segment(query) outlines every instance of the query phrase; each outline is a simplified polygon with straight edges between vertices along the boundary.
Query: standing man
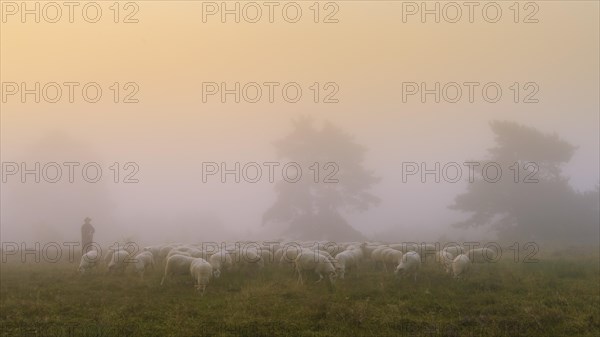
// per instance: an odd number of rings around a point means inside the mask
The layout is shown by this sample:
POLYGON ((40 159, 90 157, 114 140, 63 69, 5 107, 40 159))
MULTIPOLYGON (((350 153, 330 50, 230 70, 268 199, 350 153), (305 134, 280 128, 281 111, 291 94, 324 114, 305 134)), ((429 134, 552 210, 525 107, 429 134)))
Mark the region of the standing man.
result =
POLYGON ((89 249, 88 247, 93 241, 93 235, 95 231, 94 227, 91 224, 91 218, 87 217, 84 219, 84 223, 81 228, 82 242, 82 252, 85 253, 89 249))

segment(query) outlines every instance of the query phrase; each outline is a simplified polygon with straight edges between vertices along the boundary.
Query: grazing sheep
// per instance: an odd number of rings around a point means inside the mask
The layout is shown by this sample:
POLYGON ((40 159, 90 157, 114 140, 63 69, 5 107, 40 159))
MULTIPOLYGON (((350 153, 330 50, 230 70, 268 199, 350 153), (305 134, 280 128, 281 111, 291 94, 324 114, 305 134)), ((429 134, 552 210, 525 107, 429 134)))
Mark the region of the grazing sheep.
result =
POLYGON ((416 249, 410 249, 418 253, 421 258, 423 259, 423 262, 428 261, 431 259, 435 259, 438 251, 439 245, 424 243, 420 243, 417 247, 413 247, 416 249))
POLYGON ((365 257, 365 250, 366 244, 362 243, 364 244, 353 244, 347 247, 346 250, 353 251, 354 251, 359 260, 360 261, 364 259, 365 257))
POLYGON ((372 251, 371 255, 371 259, 374 263, 375 268, 377 269, 380 264, 384 264, 383 255, 384 251, 389 248, 385 246, 381 246, 372 251))
POLYGON ((385 246, 380 246, 374 250, 373 251, 371 255, 371 259, 375 264, 376 267, 383 263, 383 254, 387 249, 391 249, 389 247, 385 246))
POLYGON ((174 245, 169 244, 161 247, 158 256, 157 254, 157 258, 161 263, 164 261, 166 262, 168 259, 167 255, 168 255, 170 251, 174 248, 174 245))
POLYGON ((402 252, 398 250, 385 246, 381 246, 372 251, 371 260, 375 262, 375 267, 381 264, 386 272, 388 271, 388 266, 396 267, 399 262, 402 256, 402 252))
POLYGON ((465 274, 468 270, 470 266, 470 261, 467 255, 463 254, 460 254, 453 260, 452 265, 452 271, 454 278, 458 279, 460 277, 465 274))
POLYGON ((158 256, 160 253, 160 251, 162 247, 163 246, 157 245, 153 246, 148 246, 143 248, 143 251, 148 251, 153 254, 152 255, 154 258, 154 256, 158 256))
POLYGON ((452 263, 455 257, 451 252, 445 249, 443 250, 438 252, 436 258, 439 263, 444 269, 447 273, 451 273, 451 269, 452 263))
POLYGON ((241 268, 247 271, 253 272, 264 268, 264 262, 262 257, 256 249, 248 249, 243 252, 239 260, 239 264, 241 268))
POLYGON ((363 243, 365 244, 360 245, 362 251, 364 255, 364 259, 368 260, 369 259, 371 258, 372 254, 372 252, 378 248, 379 246, 367 244, 368 243, 363 243))
POLYGON ((419 252, 420 250, 420 244, 413 242, 403 242, 403 243, 391 245, 392 246, 396 249, 401 251, 405 254, 411 251, 419 252))
POLYGON ((124 273, 125 269, 130 261, 130 255, 128 251, 124 250, 117 250, 112 253, 110 261, 108 265, 108 269, 109 273, 112 272, 117 272, 124 273))
POLYGON ((497 252, 489 248, 475 248, 477 249, 472 249, 466 254, 470 260, 474 263, 485 263, 494 261, 495 258, 497 258, 497 252))
POLYGON ((181 275, 188 274, 190 269, 190 263, 195 259, 189 256, 179 255, 173 255, 167 259, 167 263, 166 263, 164 275, 162 279, 160 284, 163 285, 166 279, 174 275, 181 275))
POLYGON ((448 252, 454 256, 456 257, 457 256, 464 253, 464 248, 458 245, 454 245, 456 246, 452 246, 444 247, 443 250, 448 252))
POLYGON ((272 255, 282 246, 278 243, 272 241, 267 244, 267 242, 263 242, 261 249, 268 252, 272 255))
POLYGON ((96 267, 100 258, 97 251, 95 250, 91 250, 81 256, 80 264, 78 268, 78 270, 82 275, 94 268, 96 267))
POLYGON ((145 271, 149 268, 154 268, 154 259, 152 253, 149 251, 144 251, 135 256, 134 260, 134 266, 136 271, 140 276, 142 280, 144 279, 144 275, 145 271))
POLYGON ((202 258, 193 258, 191 262, 189 267, 189 271, 191 275, 195 281, 195 286, 197 290, 202 289, 202 295, 203 295, 213 273, 213 267, 207 261, 202 258))
POLYGON ((176 248, 172 248, 174 249, 170 250, 166 257, 167 260, 172 256, 176 255, 180 255, 192 257, 191 253, 190 253, 187 251, 181 251, 176 248))
POLYGON ((195 247, 186 245, 182 245, 175 247, 170 250, 166 257, 168 259, 169 257, 177 254, 182 255, 190 256, 195 258, 200 257, 204 258, 204 256, 203 252, 195 247))
POLYGON ((400 251, 389 248, 383 251, 383 262, 386 273, 388 270, 388 266, 391 266, 391 268, 398 265, 400 262, 403 255, 404 254, 400 251))
POLYGON ((221 274, 221 270, 231 268, 232 264, 232 260, 230 255, 225 251, 220 251, 210 256, 209 260, 209 264, 210 263, 213 269, 213 274, 215 278, 219 278, 221 274))
POLYGON ((331 254, 324 250, 318 249, 311 249, 312 251, 324 256, 336 267, 337 261, 331 254))
POLYGON ((276 257, 280 255, 279 260, 277 260, 280 266, 284 266, 288 265, 293 266, 295 260, 298 256, 302 250, 303 249, 294 245, 288 245, 290 246, 285 246, 280 250, 277 252, 276 257))
POLYGON ((408 242, 402 243, 399 248, 397 244, 392 246, 397 247, 405 254, 411 251, 417 252, 421 256, 426 257, 433 254, 438 250, 436 244, 429 244, 422 242, 423 243, 408 242))
POLYGON ((114 250, 110 249, 109 249, 105 257, 104 258, 104 263, 107 265, 111 262, 113 253, 114 253, 114 250))
POLYGON ((351 251, 343 251, 335 256, 336 261, 335 266, 336 270, 336 274, 338 274, 341 279, 344 279, 346 270, 354 269, 356 271, 355 273, 358 277, 358 258, 356 254, 351 251))
POLYGON ((312 270, 319 276, 318 284, 324 278, 323 275, 327 275, 331 285, 335 282, 336 274, 334 265, 331 262, 328 257, 320 254, 311 250, 303 250, 301 254, 299 254, 295 261, 295 265, 298 276, 298 283, 303 284, 302 273, 303 271, 312 270))
POLYGON ((193 248, 191 248, 186 251, 191 255, 189 256, 191 256, 195 258, 206 258, 206 259, 210 257, 208 253, 207 252, 203 252, 199 249, 193 248))
POLYGON ((394 244, 389 244, 388 247, 396 250, 401 251, 405 250, 405 244, 399 243, 392 243, 394 244))
POLYGON ((421 259, 418 253, 413 251, 410 251, 402 256, 401 260, 396 269, 395 272, 396 275, 411 274, 414 276, 414 280, 416 283, 418 271, 421 263, 421 259))

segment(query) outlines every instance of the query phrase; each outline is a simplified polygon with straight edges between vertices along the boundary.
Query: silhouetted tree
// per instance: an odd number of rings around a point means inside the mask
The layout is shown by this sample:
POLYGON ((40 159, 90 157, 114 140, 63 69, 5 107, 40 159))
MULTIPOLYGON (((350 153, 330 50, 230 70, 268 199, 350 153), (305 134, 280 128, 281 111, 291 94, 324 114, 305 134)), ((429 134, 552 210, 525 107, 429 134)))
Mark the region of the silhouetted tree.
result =
MULTIPOLYGON (((368 192, 369 187, 380 180, 372 172, 362 167, 366 151, 364 147, 356 143, 352 137, 327 122, 319 129, 310 118, 303 117, 293 121, 293 131, 286 137, 274 143, 278 157, 286 162, 294 162, 299 164, 302 170, 302 178, 294 183, 283 180, 276 183, 277 200, 263 215, 263 224, 271 222, 285 226, 283 233, 297 239, 360 240, 365 238, 349 225, 339 211, 364 211, 380 201, 377 197, 368 192)), ((294 170, 289 170, 290 176, 295 177, 294 170)))
POLYGON ((598 241, 599 211, 599 197, 598 186, 595 190, 582 193, 573 189, 568 180, 562 173, 561 166, 569 161, 576 150, 574 146, 559 138, 557 134, 545 134, 533 128, 506 121, 493 121, 490 126, 495 135, 496 147, 489 149, 490 159, 483 161, 482 165, 491 162, 498 163, 504 172, 500 181, 493 183, 483 179, 482 170, 475 170, 476 176, 474 182, 469 184, 466 193, 457 196, 451 209, 471 213, 470 217, 464 221, 454 224, 454 226, 465 228, 488 225, 497 231, 500 239, 514 241, 527 240, 580 243, 593 243, 598 241))

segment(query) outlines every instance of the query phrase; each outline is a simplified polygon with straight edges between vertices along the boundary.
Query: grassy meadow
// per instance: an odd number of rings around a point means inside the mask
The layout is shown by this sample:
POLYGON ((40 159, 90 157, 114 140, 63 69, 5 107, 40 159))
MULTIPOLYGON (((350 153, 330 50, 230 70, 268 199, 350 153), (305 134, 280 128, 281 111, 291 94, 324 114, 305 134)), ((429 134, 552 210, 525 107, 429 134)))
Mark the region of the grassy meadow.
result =
POLYGON ((316 276, 304 285, 297 285, 291 271, 269 266, 260 273, 251 276, 224 272, 220 279, 211 281, 204 297, 194 290, 191 278, 181 276, 161 288, 162 268, 158 266, 142 280, 130 270, 123 275, 106 275, 106 266, 99 266, 92 274, 81 276, 76 271, 79 262, 39 263, 24 263, 10 258, 1 265, 0 286, 0 336, 600 336, 600 284, 598 255, 594 253, 577 256, 548 255, 535 263, 516 263, 507 257, 496 263, 474 266, 464 280, 452 280, 433 261, 423 266, 417 283, 407 278, 400 280, 364 261, 357 277, 352 271, 332 287, 324 282, 315 285, 316 276))

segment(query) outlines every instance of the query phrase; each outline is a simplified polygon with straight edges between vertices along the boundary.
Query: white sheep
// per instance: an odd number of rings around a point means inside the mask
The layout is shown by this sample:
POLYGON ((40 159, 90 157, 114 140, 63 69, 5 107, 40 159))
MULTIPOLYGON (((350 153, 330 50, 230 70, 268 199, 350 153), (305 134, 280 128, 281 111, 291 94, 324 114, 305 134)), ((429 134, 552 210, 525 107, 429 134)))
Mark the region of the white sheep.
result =
POLYGON ((390 265, 394 267, 399 263, 402 256, 402 251, 398 250, 385 246, 380 246, 371 253, 371 260, 374 261, 376 268, 380 264, 382 264, 386 272, 388 271, 388 266, 390 265))
POLYGON ((404 251, 405 249, 405 244, 401 243, 391 243, 393 244, 389 244, 388 247, 399 251, 404 251))
POLYGON ((197 290, 202 289, 202 295, 203 295, 213 273, 213 268, 210 263, 202 258, 193 258, 190 264, 189 269, 190 274, 194 278, 195 282, 195 286, 197 290))
POLYGON ((334 266, 337 269, 336 263, 337 265, 337 260, 328 252, 326 250, 318 249, 310 249, 313 251, 326 257, 334 266))
POLYGON ((122 249, 112 252, 110 261, 108 264, 108 271, 110 272, 117 271, 123 273, 127 265, 130 261, 130 255, 128 251, 122 249))
POLYGON ((374 245, 373 245, 366 243, 364 243, 358 246, 360 247, 364 255, 363 258, 367 260, 371 258, 372 254, 372 252, 378 248, 380 246, 374 245))
POLYGON ((475 248, 477 249, 472 249, 466 254, 470 260, 474 263, 485 263, 495 261, 493 260, 497 258, 497 252, 489 248, 475 248))
POLYGON ((156 256, 158 256, 160 253, 160 251, 162 247, 163 246, 157 245, 153 246, 148 246, 143 248, 143 251, 150 251, 148 252, 152 253, 153 257, 156 256))
POLYGON ((78 271, 82 274, 84 274, 97 266, 98 262, 100 259, 98 252, 95 250, 91 250, 86 253, 82 255, 78 269, 78 271))
POLYGON ((358 256, 355 252, 349 251, 344 251, 338 254, 337 254, 335 258, 336 262, 334 266, 335 266, 336 270, 336 274, 338 274, 341 279, 344 279, 346 270, 354 269, 357 276, 358 276, 358 256))
POLYGON ((430 244, 422 242, 421 243, 411 242, 407 242, 400 244, 394 244, 395 249, 401 250, 405 254, 411 251, 417 252, 420 256, 424 256, 425 258, 430 255, 435 254, 438 247, 434 244, 430 244))
POLYGON ((400 262, 395 270, 396 275, 411 274, 414 276, 414 280, 416 283, 418 271, 421 264, 421 260, 420 256, 417 252, 413 251, 409 251, 403 255, 400 262))
POLYGON ((467 272, 470 266, 470 260, 467 255, 464 254, 460 254, 453 260, 452 265, 452 271, 454 278, 458 278, 467 272))
POLYGON ((386 249, 390 248, 385 246, 380 246, 372 251, 370 259, 374 262, 375 268, 377 268, 379 264, 384 264, 384 261, 383 254, 386 249))
POLYGON ((174 275, 181 275, 188 274, 190 269, 190 263, 195 259, 189 256, 179 255, 173 255, 167 259, 167 263, 166 263, 164 275, 162 279, 160 284, 163 285, 166 279, 174 275))
POLYGON ((385 250, 384 250, 382 256, 383 254, 383 262, 386 273, 388 270, 388 266, 392 266, 392 268, 400 263, 401 259, 402 259, 403 253, 400 251, 389 248, 385 250))
POLYGON ((456 245, 451 245, 453 246, 448 246, 443 248, 443 250, 448 252, 454 256, 455 257, 459 255, 464 253, 464 250, 462 246, 456 245))
POLYGON ((203 257, 204 255, 201 250, 193 246, 185 245, 180 245, 175 247, 170 250, 166 257, 168 259, 169 257, 177 254, 190 256, 195 257, 203 257))
POLYGON ((366 257, 365 252, 366 248, 366 244, 364 243, 360 244, 352 244, 347 247, 346 250, 353 251, 355 252, 357 257, 358 257, 359 261, 363 260, 366 257))
POLYGON ((106 255, 105 257, 104 255, 104 263, 107 265, 111 262, 113 253, 114 253, 114 250, 110 249, 109 249, 106 255))
POLYGON ((166 257, 166 261, 167 260, 172 256, 176 255, 180 255, 192 257, 191 253, 190 253, 187 251, 180 250, 177 248, 172 248, 174 249, 170 250, 166 257))
POLYGON ((336 274, 335 268, 327 256, 322 255, 317 252, 310 250, 302 250, 301 254, 298 255, 295 261, 296 270, 298 274, 298 283, 303 284, 302 273, 303 271, 312 270, 320 277, 317 283, 321 281, 325 277, 322 275, 327 275, 330 282, 332 285, 335 282, 336 274))
POLYGON ((452 263, 455 257, 456 256, 449 251, 445 249, 438 252, 436 258, 437 262, 442 266, 447 273, 451 273, 451 269, 452 263))
POLYGON ((110 265, 111 261, 113 260, 113 256, 115 252, 119 251, 123 251, 127 253, 130 257, 136 250, 135 245, 130 244, 122 245, 124 244, 120 244, 116 244, 116 249, 111 247, 115 247, 114 246, 110 246, 108 252, 104 258, 106 265, 110 265))
POLYGON ((294 262, 302 250, 303 249, 295 245, 286 245, 276 252, 275 258, 277 262, 278 262, 280 266, 288 266, 286 265, 294 266, 294 262))
POLYGON ((159 253, 156 257, 158 261, 162 263, 163 261, 166 262, 168 258, 167 256, 172 249, 173 249, 175 245, 169 244, 162 246, 159 251, 159 253))
POLYGON ((264 266, 264 262, 260 253, 257 249, 251 248, 250 249, 246 249, 242 251, 237 262, 241 268, 247 271, 251 271, 253 272, 262 269, 264 266))
POLYGON ((210 256, 209 260, 208 260, 211 265, 213 269, 213 274, 215 278, 219 278, 221 274, 221 269, 227 269, 231 268, 232 264, 232 260, 230 255, 225 251, 220 251, 210 256))
POLYGON ((144 275, 145 271, 149 268, 154 268, 154 258, 152 253, 148 250, 149 251, 144 251, 135 256, 136 257, 132 260, 134 261, 134 266, 136 271, 140 276, 142 280, 144 279, 144 275))

